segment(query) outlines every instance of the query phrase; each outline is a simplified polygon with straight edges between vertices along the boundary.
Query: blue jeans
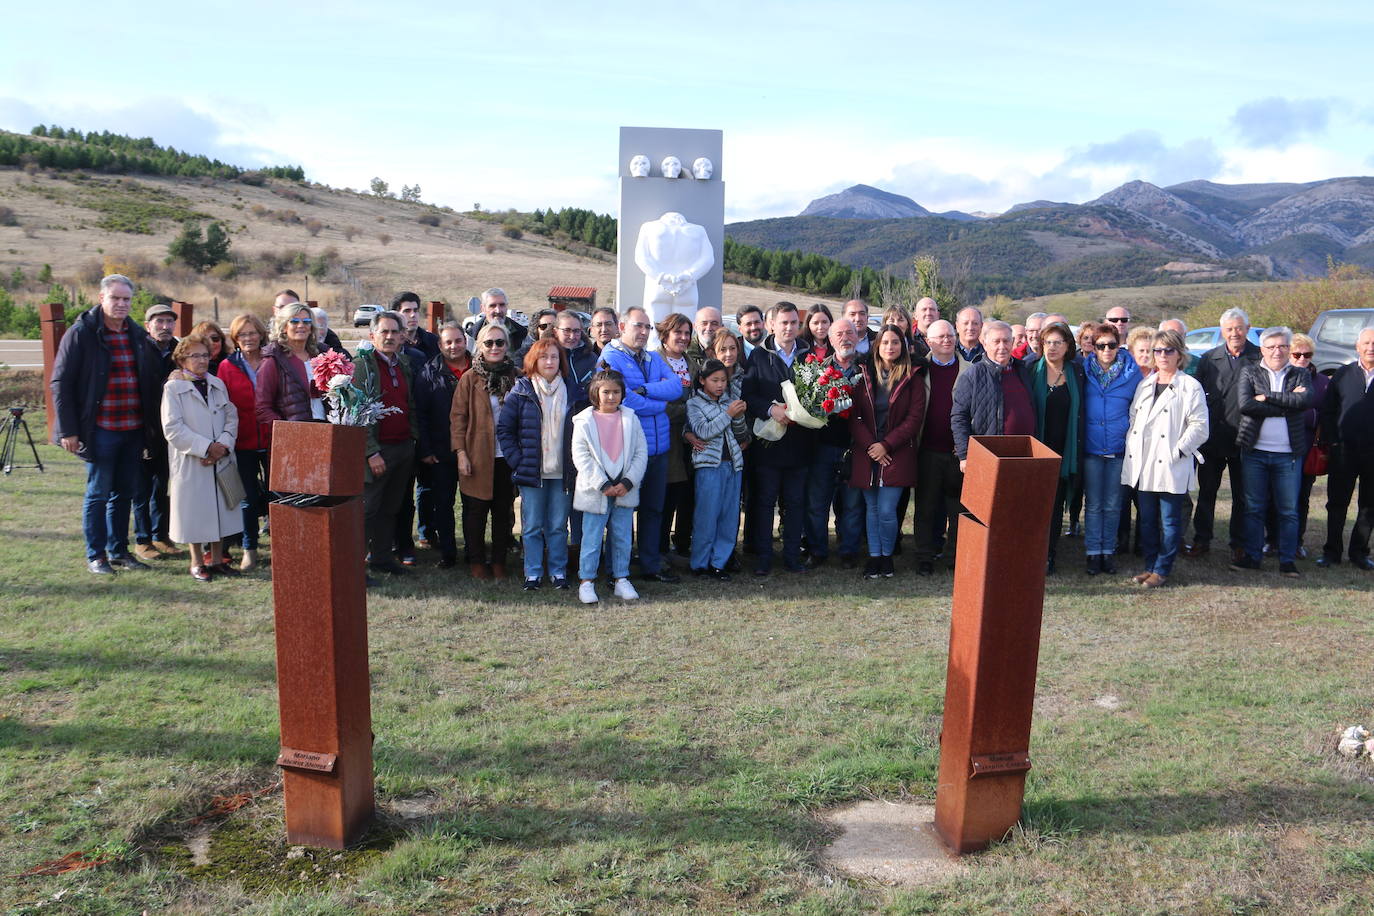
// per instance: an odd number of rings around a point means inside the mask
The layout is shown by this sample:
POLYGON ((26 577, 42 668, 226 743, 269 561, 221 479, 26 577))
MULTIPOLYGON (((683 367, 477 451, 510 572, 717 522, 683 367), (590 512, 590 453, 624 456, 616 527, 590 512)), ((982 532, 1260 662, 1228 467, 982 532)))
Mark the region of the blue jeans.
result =
POLYGON ((1084 454, 1083 459, 1084 522, 1085 528, 1085 552, 1087 556, 1115 554, 1122 495, 1121 472, 1124 455, 1106 456, 1084 454))
POLYGON ((262 495, 259 485, 258 467, 262 467, 266 478, 268 454, 267 450, 236 450, 235 454, 238 471, 245 491, 245 499, 240 503, 243 522, 243 534, 239 536, 230 535, 230 541, 240 543, 245 550, 257 550, 259 546, 259 513, 262 495))
POLYGON ((128 551, 128 531, 131 502, 137 489, 144 442, 144 431, 140 429, 118 432, 95 427, 93 443, 88 443, 89 456, 87 485, 83 506, 83 526, 88 560, 126 555, 128 551))
POLYGON ((543 578, 546 550, 548 571, 551 578, 563 578, 566 574, 568 551, 566 526, 569 508, 569 497, 561 477, 542 480, 540 487, 520 486, 524 573, 526 579, 543 578))
POLYGON ((609 514, 580 513, 582 518, 579 578, 588 581, 596 579, 602 552, 603 532, 609 528, 610 535, 608 541, 611 574, 613 579, 628 578, 629 572, 633 515, 634 510, 628 507, 616 506, 611 500, 609 514))
POLYGON ((743 472, 735 470, 731 462, 727 460, 715 467, 699 467, 695 469, 695 487, 696 499, 694 507, 690 563, 693 571, 708 568, 723 569, 733 552, 739 528, 739 501, 743 472))
POLYGON ((1242 453, 1242 467, 1245 480, 1246 510, 1243 546, 1248 559, 1259 563, 1263 553, 1265 518, 1272 498, 1278 522, 1278 554, 1280 563, 1295 563, 1298 534, 1297 498, 1301 479, 1302 455, 1249 449, 1242 453))
POLYGON ((859 553, 863 514, 861 491, 847 486, 847 466, 844 447, 823 444, 815 449, 813 461, 806 473, 806 520, 805 533, 810 554, 820 559, 829 557, 829 519, 837 488, 840 494, 840 511, 836 521, 839 552, 841 556, 853 556, 859 553))
POLYGON ((644 475, 640 484, 638 515, 638 546, 640 567, 643 573, 650 575, 660 572, 662 568, 661 544, 661 524, 667 481, 668 454, 664 453, 648 458, 644 475))
POLYGON ((866 510, 866 530, 870 557, 888 557, 893 555, 898 529, 897 506, 904 488, 898 487, 879 486, 861 489, 866 510))
POLYGON ((1170 574, 1181 540, 1185 521, 1183 516, 1184 494, 1143 491, 1138 492, 1141 539, 1145 570, 1166 577, 1170 574))

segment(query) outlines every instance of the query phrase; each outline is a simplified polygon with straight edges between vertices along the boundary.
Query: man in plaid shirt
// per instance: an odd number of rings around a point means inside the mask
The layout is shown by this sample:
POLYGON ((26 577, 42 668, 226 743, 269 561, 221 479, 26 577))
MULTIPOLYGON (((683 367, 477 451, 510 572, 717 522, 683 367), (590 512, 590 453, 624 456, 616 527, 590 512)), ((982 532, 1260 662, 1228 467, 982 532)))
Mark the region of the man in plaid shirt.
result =
POLYGON ((159 431, 159 411, 162 380, 144 329, 128 317, 134 289, 132 281, 121 275, 109 275, 101 280, 99 305, 80 315, 61 340, 51 380, 56 420, 54 438, 63 448, 88 462, 88 477, 83 513, 88 569, 94 574, 111 575, 116 567, 128 570, 149 568, 128 553, 128 527, 131 498, 136 489, 140 462, 151 438, 159 431))

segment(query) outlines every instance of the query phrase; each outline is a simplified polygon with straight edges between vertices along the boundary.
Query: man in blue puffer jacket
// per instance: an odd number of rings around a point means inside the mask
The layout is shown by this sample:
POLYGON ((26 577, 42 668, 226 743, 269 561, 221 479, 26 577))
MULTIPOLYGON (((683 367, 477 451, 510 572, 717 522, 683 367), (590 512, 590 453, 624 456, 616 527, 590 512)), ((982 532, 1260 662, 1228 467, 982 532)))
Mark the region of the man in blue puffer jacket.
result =
POLYGON ((660 548, 660 529, 665 491, 670 440, 669 421, 665 413, 667 404, 682 398, 690 391, 657 353, 645 349, 652 323, 646 311, 634 305, 622 315, 620 322, 621 336, 604 347, 599 366, 619 371, 624 376, 626 392, 623 404, 635 412, 643 428, 649 458, 641 485, 637 521, 638 549, 641 569, 645 578, 671 584, 679 581, 679 577, 663 564, 660 548))

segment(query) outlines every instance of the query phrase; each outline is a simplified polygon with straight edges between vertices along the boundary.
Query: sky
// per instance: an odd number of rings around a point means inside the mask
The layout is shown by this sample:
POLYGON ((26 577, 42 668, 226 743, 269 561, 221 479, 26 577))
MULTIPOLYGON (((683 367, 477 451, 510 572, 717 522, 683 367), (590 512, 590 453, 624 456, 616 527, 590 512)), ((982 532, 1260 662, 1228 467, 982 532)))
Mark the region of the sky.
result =
POLYGON ((1374 78, 1368 70, 1374 4, 1335 0, 1317 7, 1266 0, 1142 4, 985 2, 678 2, 450 2, 160 3, 135 1, 118 7, 77 2, 63 6, 59 20, 45 4, 14 4, 0 33, 0 128, 24 132, 41 122, 140 136, 242 165, 301 164, 312 181, 362 190, 380 176, 395 190, 418 183, 425 201, 463 210, 576 206, 616 213, 619 126, 722 129, 727 221, 795 215, 811 200, 860 182, 908 196, 929 209, 997 212, 1033 199, 1084 202, 1135 178, 1162 186, 1198 178, 1226 183, 1300 181, 1374 173, 1374 78))

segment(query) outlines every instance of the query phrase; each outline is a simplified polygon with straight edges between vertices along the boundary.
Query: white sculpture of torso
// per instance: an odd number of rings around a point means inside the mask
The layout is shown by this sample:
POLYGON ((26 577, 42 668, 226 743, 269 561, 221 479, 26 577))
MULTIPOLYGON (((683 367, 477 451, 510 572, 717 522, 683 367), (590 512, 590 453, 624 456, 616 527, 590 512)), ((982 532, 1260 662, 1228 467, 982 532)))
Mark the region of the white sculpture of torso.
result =
POLYGON ((694 319, 698 304, 697 280, 714 266, 714 252, 706 231, 702 226, 688 222, 681 213, 667 212, 658 219, 642 223, 635 250, 635 263, 645 275, 643 305, 655 324, 675 311, 694 319))

